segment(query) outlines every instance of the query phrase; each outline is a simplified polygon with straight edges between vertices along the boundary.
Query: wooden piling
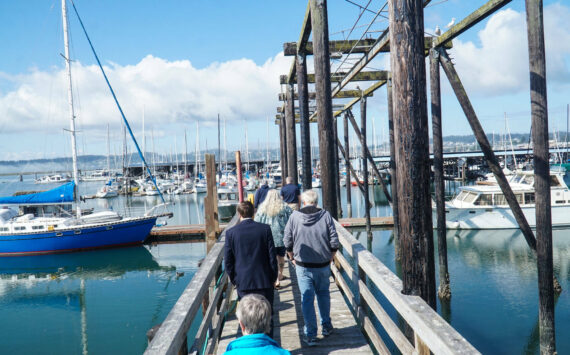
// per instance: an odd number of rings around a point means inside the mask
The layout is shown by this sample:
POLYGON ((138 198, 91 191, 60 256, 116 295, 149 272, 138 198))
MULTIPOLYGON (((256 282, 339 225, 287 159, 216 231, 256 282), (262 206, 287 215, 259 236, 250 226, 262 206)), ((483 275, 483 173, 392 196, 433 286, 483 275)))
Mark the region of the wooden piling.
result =
POLYGON ((340 186, 340 174, 339 161, 339 157, 338 150, 339 152, 338 144, 339 140, 338 135, 338 125, 337 118, 333 115, 333 132, 334 140, 333 138, 334 152, 334 165, 333 163, 334 170, 335 184, 337 203, 337 208, 338 218, 341 218, 343 214, 342 209, 341 203, 340 186))
POLYGON ((237 174, 238 186, 238 190, 239 202, 243 202, 245 200, 244 199, 243 178, 241 160, 241 155, 240 151, 236 151, 235 154, 236 170, 237 174))
POLYGON ((394 222, 394 226, 393 231, 394 235, 395 255, 395 259, 399 261, 401 258, 401 252, 399 234, 398 194, 396 193, 397 179, 397 175, 395 155, 396 150, 395 147, 393 109, 392 86, 392 80, 390 76, 387 82, 387 95, 388 117, 389 134, 390 154, 390 165, 392 206, 392 211, 394 222))
POLYGON ((451 296, 447 257, 446 227, 445 204, 445 191, 443 165, 442 119, 441 118, 441 95, 440 84, 439 53, 432 48, 429 55, 430 64, 431 111, 432 119, 433 145, 433 152, 434 156, 433 163, 436 207, 437 213, 437 228, 438 244, 439 266, 439 280, 438 295, 440 299, 449 300, 451 296))
POLYGON ((326 0, 310 0, 310 6, 311 22, 313 34, 313 43, 315 75, 315 84, 317 107, 318 114, 317 115, 319 135, 319 148, 321 172, 322 193, 323 199, 322 204, 324 209, 328 211, 336 220, 337 216, 337 208, 336 189, 334 185, 334 177, 332 174, 332 164, 334 164, 334 154, 332 142, 334 138, 333 134, 332 103, 330 73, 330 62, 327 9, 327 5, 326 0))
POLYGON ((291 177, 293 181, 293 184, 297 184, 298 179, 297 176, 297 158, 295 116, 293 92, 294 88, 294 84, 287 84, 286 118, 286 130, 287 158, 287 168, 286 172, 283 172, 283 182, 286 177, 291 177))
POLYGON ((286 119, 283 115, 279 122, 280 136, 280 146, 281 160, 281 164, 282 180, 284 180, 285 176, 286 175, 288 170, 287 153, 287 146, 286 142, 287 140, 286 123, 286 119))
POLYGON ((534 181, 535 193, 537 252, 537 260, 539 295, 540 354, 556 354, 554 301, 552 233, 550 180, 549 163, 549 146, 547 92, 545 54, 543 14, 543 0, 526 0, 526 12, 529 54, 530 80, 530 88, 533 146, 535 177, 534 181))
POLYGON ((346 152, 345 161, 345 165, 347 170, 346 177, 346 187, 347 209, 347 217, 352 218, 351 194, 351 176, 350 171, 348 171, 350 163, 349 139, 348 120, 346 111, 343 117, 344 139, 344 144, 346 152))
POLYGON ((423 0, 390 0, 389 12, 390 52, 394 95, 393 99, 394 119, 397 131, 395 137, 397 172, 397 192, 400 198, 398 206, 399 214, 399 229, 402 252, 403 286, 402 293, 419 295, 434 309, 436 308, 434 255, 431 207, 429 159, 429 146, 424 45, 423 0))
POLYGON ((312 173, 311 158, 310 135, 310 126, 309 121, 310 117, 308 104, 309 100, 307 77, 306 55, 303 53, 299 53, 296 60, 297 82, 299 103, 300 125, 300 135, 302 156, 301 160, 302 164, 302 187, 304 191, 312 188, 312 173))
POLYGON ((207 194, 204 199, 205 225, 207 248, 208 253, 217 240, 220 233, 218 214, 218 204, 216 182, 216 178, 215 155, 211 154, 205 154, 206 170, 207 194))
POLYGON ((360 138, 361 136, 361 155, 363 171, 362 172, 364 184, 364 196, 365 194, 364 203, 367 238, 371 239, 372 237, 371 227, 370 220, 370 209, 371 207, 369 203, 369 186, 368 161, 366 153, 367 144, 366 141, 366 107, 367 97, 362 96, 360 101, 361 131, 360 138))

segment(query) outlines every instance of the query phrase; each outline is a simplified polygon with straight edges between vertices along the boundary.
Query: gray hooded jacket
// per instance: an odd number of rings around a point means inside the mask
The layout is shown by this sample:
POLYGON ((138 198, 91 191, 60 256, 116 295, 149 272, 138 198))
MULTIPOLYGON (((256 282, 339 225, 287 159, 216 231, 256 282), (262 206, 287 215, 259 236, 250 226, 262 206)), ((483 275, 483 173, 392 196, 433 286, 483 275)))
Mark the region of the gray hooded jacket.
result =
POLYGON ((308 206, 298 211, 294 211, 290 217, 285 229, 283 242, 288 252, 293 252, 296 263, 305 267, 323 267, 329 265, 332 256, 332 252, 338 250, 339 245, 338 238, 332 217, 327 211, 312 206, 308 206))

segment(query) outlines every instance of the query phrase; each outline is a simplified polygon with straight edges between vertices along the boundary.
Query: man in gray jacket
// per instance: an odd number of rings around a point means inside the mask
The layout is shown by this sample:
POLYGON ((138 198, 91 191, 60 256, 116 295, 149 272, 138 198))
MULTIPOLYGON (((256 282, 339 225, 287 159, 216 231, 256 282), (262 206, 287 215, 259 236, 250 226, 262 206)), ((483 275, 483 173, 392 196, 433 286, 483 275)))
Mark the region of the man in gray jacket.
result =
POLYGON ((298 211, 294 211, 290 217, 284 232, 284 244, 290 258, 295 266, 298 283, 302 299, 302 310, 305 325, 304 329, 306 338, 303 340, 310 346, 316 345, 317 335, 317 325, 314 304, 314 298, 316 293, 320 317, 323 337, 330 335, 333 329, 330 317, 330 295, 329 291, 330 277, 330 263, 333 259, 339 245, 338 238, 332 217, 328 212, 317 207, 318 199, 317 193, 312 190, 306 190, 301 196, 303 207, 298 211))

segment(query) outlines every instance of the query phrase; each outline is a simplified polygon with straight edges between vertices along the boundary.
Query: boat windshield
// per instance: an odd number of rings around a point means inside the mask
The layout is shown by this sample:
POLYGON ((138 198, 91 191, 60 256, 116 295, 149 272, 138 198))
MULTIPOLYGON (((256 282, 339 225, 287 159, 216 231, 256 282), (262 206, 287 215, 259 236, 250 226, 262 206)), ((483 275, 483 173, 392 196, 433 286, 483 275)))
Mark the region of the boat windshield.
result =
POLYGON ((561 184, 557 176, 555 175, 550 175, 550 186, 553 187, 560 187, 561 185, 561 184))
POLYGON ((484 206, 492 205, 492 195, 488 194, 481 194, 474 203, 475 205, 479 205, 484 206))
POLYGON ((463 201, 464 199, 468 194, 469 193, 465 191, 461 191, 455 198, 456 201, 463 201))

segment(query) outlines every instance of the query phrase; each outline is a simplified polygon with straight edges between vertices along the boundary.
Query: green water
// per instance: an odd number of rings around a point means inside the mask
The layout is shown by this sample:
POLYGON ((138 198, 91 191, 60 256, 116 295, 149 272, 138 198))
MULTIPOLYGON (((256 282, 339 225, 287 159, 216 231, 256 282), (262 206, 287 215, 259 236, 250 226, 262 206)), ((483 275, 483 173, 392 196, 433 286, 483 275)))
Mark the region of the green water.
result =
MULTIPOLYGON (((23 354, 141 354, 146 347, 146 331, 163 320, 196 271, 198 262, 205 254, 204 243, 179 243, 68 254, 11 258, 0 258, 0 354, 14 353, 23 354)), ((519 231, 479 231, 475 232, 451 232, 447 234, 449 268, 453 295, 450 304, 438 304, 438 312, 480 351, 486 354, 538 354, 538 298, 536 264, 519 231)), ((565 291, 556 300, 557 345, 559 354, 570 354, 570 338, 567 334, 570 326, 570 230, 554 230, 554 261, 555 273, 565 291)), ((198 223, 203 221, 203 194, 169 197, 175 216, 168 224, 198 223)), ((363 233, 359 236, 362 243, 368 246, 379 259, 395 272, 399 273, 399 266, 394 259, 394 242, 389 231, 375 231, 373 241, 369 244, 363 233)), ((88 200, 88 205, 94 207, 141 210, 151 208, 158 198, 120 198, 108 200, 88 200)), ((371 194, 373 216, 391 215, 391 210, 379 188, 374 188, 371 194)), ((21 183, 11 180, 0 184, 0 193, 39 188, 27 180, 21 183)), ((363 200, 357 188, 353 188, 352 210, 355 217, 363 215, 363 200)), ((92 194, 100 186, 96 183, 85 183, 82 188, 92 194)), ((341 196, 343 208, 346 212, 345 188, 341 196)), ((396 312, 388 308, 389 313, 397 320, 396 312)))

